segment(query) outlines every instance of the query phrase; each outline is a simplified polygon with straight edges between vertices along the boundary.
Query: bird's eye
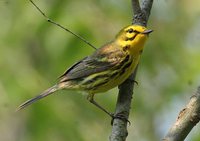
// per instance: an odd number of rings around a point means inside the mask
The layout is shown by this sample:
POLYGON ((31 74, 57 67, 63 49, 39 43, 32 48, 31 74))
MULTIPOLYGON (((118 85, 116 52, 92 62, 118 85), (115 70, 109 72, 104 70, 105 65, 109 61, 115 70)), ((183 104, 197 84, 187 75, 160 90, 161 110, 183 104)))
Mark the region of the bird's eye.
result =
POLYGON ((129 33, 133 33, 135 31, 131 28, 126 31, 129 33))

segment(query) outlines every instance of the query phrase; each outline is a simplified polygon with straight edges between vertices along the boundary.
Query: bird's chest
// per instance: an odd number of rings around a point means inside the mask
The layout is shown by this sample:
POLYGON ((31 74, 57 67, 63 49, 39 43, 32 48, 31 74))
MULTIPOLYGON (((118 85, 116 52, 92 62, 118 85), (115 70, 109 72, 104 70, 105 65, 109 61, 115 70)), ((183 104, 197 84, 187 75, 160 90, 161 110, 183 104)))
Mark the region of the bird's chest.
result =
POLYGON ((110 72, 105 74, 105 72, 102 72, 102 75, 105 76, 104 81, 103 80, 99 81, 95 81, 96 85, 95 88, 93 85, 92 90, 91 94, 92 93, 97 93, 106 91, 115 87, 121 84, 122 83, 129 77, 136 67, 138 63, 140 56, 132 56, 128 55, 130 56, 126 56, 124 60, 120 62, 117 66, 111 69, 110 68, 110 72), (98 86, 97 84, 98 82, 98 86))
POLYGON ((140 56, 138 54, 137 56, 131 57, 130 60, 125 63, 122 67, 119 73, 119 77, 116 78, 116 83, 117 81, 118 85, 125 81, 133 72, 137 65, 139 61, 140 56))
POLYGON ((115 71, 111 73, 114 73, 112 74, 117 73, 116 77, 111 78, 110 76, 110 80, 105 86, 106 89, 110 89, 112 87, 110 86, 115 87, 119 85, 125 81, 133 72, 137 65, 139 61, 140 56, 139 55, 137 56, 131 57, 130 59, 125 62, 124 63, 119 69, 113 70, 115 71))

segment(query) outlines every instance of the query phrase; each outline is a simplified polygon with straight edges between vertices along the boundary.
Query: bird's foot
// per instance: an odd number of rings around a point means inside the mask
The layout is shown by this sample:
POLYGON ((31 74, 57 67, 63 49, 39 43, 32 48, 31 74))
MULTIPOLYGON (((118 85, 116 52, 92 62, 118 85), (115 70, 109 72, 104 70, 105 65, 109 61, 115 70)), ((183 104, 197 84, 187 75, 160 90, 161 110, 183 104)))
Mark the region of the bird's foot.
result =
POLYGON ((118 113, 116 114, 112 114, 111 118, 112 116, 111 125, 113 125, 114 119, 119 119, 125 122, 128 122, 129 125, 131 125, 131 122, 126 118, 128 117, 124 117, 126 116, 122 113, 118 113))

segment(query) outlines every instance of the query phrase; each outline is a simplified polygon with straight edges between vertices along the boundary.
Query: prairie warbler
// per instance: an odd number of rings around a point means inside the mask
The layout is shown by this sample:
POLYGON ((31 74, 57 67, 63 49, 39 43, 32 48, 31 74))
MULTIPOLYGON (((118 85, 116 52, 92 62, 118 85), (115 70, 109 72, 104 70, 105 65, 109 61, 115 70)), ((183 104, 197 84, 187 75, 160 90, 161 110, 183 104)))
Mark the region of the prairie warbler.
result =
POLYGON ((22 109, 36 101, 45 97, 57 91, 62 89, 66 89, 86 91, 88 95, 87 99, 96 106, 108 114, 112 117, 114 116, 106 110, 97 103, 94 99, 94 94, 106 91, 115 87, 119 85, 127 79, 134 70, 138 63, 146 40, 148 35, 153 31, 149 30, 142 26, 138 25, 131 25, 124 28, 118 33, 113 41, 104 45, 100 48, 95 51, 92 55, 88 56, 71 66, 60 78, 59 82, 42 93, 34 98, 26 101, 18 107, 18 110, 22 109))

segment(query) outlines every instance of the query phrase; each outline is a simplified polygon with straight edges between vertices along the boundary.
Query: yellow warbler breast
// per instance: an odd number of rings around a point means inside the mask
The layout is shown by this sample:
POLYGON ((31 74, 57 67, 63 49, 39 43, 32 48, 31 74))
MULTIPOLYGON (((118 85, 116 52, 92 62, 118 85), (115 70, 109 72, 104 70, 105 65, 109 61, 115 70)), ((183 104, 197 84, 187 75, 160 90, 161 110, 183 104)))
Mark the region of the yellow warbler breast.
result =
POLYGON ((112 73, 118 72, 116 73, 119 75, 113 78, 110 78, 108 82, 104 84, 97 88, 93 87, 94 88, 90 89, 89 93, 98 93, 107 91, 119 85, 125 81, 131 74, 137 65, 138 63, 139 58, 135 58, 135 60, 131 62, 130 67, 128 62, 120 71, 116 72, 118 71, 109 72, 112 73))

